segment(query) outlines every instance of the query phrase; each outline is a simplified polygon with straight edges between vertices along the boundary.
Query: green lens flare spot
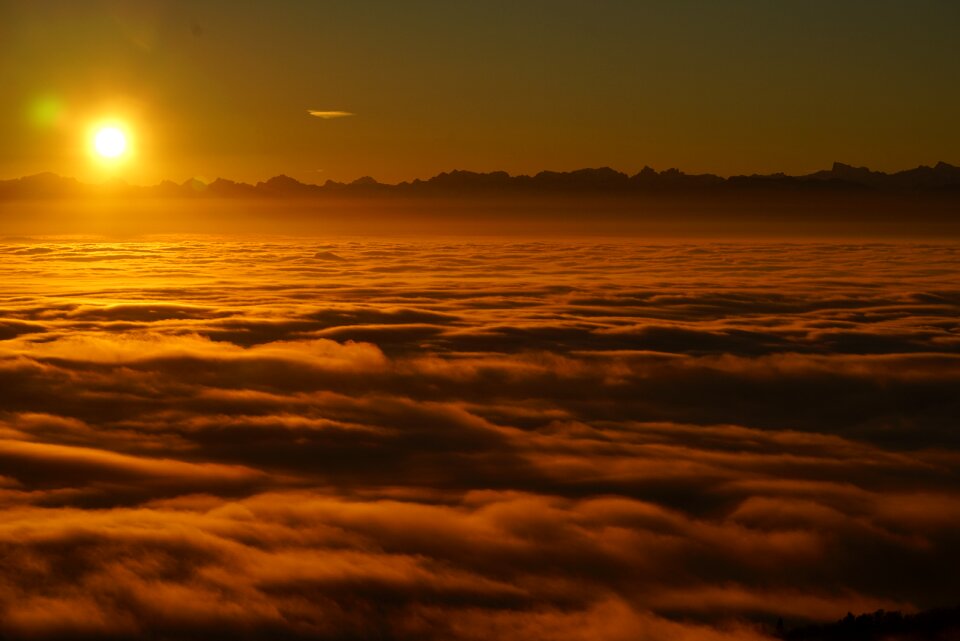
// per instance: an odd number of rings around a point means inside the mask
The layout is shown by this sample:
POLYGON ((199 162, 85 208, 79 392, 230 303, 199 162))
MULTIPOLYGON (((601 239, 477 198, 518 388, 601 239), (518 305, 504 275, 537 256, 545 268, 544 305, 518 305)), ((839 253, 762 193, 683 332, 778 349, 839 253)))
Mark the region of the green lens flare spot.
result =
POLYGON ((56 98, 47 96, 37 99, 30 105, 29 114, 30 120, 35 126, 42 127, 50 127, 54 125, 59 121, 63 111, 61 102, 56 98))

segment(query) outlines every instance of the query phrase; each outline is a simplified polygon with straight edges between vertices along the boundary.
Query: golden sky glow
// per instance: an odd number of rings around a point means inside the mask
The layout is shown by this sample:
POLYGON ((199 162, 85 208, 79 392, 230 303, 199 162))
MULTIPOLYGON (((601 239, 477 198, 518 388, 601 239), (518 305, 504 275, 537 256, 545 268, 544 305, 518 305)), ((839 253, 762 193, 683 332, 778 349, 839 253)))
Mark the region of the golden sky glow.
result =
POLYGON ((785 641, 958 638, 957 571, 960 566, 960 172, 960 1, 946 0, 0 0, 0 638, 4 641, 638 641, 785 641))
POLYGON ((283 172, 305 182, 350 180, 366 174, 390 183, 458 168, 522 173, 607 165, 633 174, 645 165, 724 174, 780 171, 800 173, 829 167, 834 160, 890 171, 943 160, 959 165, 960 134, 955 124, 960 105, 960 54, 954 26, 960 22, 960 4, 933 0, 904 3, 731 1, 635 2, 630 1, 477 3, 310 2, 72 2, 0 3, 0 141, 0 178, 50 171, 87 179, 102 169, 89 162, 87 141, 74 145, 89 121, 119 113, 136 124, 137 161, 123 163, 122 178, 141 183, 201 176, 257 181, 283 172))

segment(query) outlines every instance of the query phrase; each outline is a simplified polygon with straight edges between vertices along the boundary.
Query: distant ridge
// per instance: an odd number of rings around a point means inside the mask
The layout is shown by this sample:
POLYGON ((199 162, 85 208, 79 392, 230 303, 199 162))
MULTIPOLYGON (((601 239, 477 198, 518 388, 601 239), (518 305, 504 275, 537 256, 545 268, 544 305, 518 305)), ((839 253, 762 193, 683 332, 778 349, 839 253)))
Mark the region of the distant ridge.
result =
POLYGON ((191 179, 179 184, 169 181, 152 186, 134 186, 119 180, 94 186, 48 172, 0 182, 0 200, 47 199, 106 196, 162 198, 167 197, 190 198, 206 197, 229 198, 322 198, 332 196, 456 196, 567 195, 573 194, 622 196, 653 194, 670 195, 689 193, 699 195, 752 192, 876 192, 921 193, 960 196, 960 168, 944 162, 891 173, 886 173, 836 162, 830 169, 797 176, 780 173, 765 175, 739 175, 726 178, 711 174, 688 174, 674 168, 658 171, 646 166, 633 176, 607 167, 589 168, 566 172, 543 171, 534 175, 511 175, 503 171, 483 173, 461 170, 440 173, 432 178, 394 184, 380 183, 368 176, 346 183, 327 181, 321 185, 304 183, 283 174, 253 185, 219 178, 209 183, 191 179))
POLYGON ((856 616, 849 612, 845 618, 832 623, 809 625, 778 633, 776 637, 788 641, 894 641, 903 641, 946 640, 960 638, 960 606, 951 608, 941 608, 905 614, 899 611, 889 611, 879 610, 875 612, 856 616))

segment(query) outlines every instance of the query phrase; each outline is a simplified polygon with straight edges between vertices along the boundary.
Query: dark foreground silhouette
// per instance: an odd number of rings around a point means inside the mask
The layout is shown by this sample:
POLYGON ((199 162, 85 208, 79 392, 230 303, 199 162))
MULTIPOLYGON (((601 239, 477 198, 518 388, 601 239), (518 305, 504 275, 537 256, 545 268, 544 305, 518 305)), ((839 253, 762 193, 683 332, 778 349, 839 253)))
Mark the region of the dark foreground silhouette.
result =
POLYGON ((388 185, 366 177, 347 183, 306 184, 285 175, 252 185, 220 178, 208 183, 195 179, 141 187, 118 180, 94 185, 48 173, 0 182, 0 235, 65 234, 236 233, 381 235, 385 234, 442 235, 524 234, 569 236, 600 235, 767 237, 827 236, 832 237, 943 238, 960 236, 960 168, 944 163, 888 174, 836 163, 832 169, 801 176, 772 175, 719 177, 711 174, 691 175, 675 169, 657 172, 647 167, 633 176, 607 168, 513 176, 503 172, 449 171, 427 179, 388 185))
POLYGON ((781 631, 777 636, 788 641, 928 641, 954 641, 960 638, 960 606, 952 608, 935 609, 912 614, 904 614, 898 611, 889 612, 882 610, 857 616, 851 613, 834 623, 805 626, 785 632, 781 631))

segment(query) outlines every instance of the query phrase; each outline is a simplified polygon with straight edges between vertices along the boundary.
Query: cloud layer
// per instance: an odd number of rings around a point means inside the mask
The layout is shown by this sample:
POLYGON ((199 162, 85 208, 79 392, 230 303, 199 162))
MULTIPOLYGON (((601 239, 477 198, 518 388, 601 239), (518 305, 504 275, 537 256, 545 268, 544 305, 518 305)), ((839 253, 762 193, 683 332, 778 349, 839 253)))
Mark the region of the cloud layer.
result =
POLYGON ((466 639, 760 639, 766 622, 834 619, 850 611, 926 608, 956 598, 946 568, 960 564, 960 479, 956 418, 960 413, 960 247, 924 245, 420 242, 159 239, 153 242, 110 243, 46 240, 0 244, 5 288, 0 310, 0 633, 6 638, 164 637, 466 639))

